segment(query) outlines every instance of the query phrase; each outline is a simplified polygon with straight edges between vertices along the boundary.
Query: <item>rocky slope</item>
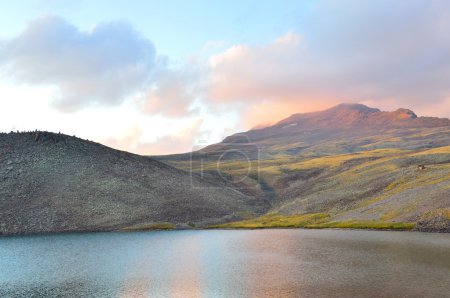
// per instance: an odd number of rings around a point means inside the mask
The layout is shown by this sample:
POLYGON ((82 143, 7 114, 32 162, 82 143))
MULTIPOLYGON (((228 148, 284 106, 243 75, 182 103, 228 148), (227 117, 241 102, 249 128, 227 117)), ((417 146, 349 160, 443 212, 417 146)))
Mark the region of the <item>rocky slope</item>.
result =
POLYGON ((29 133, 18 133, 0 134, 0 234, 106 230, 113 230, 132 226, 168 222, 180 225, 186 224, 197 225, 228 219, 237 218, 242 214, 262 212, 265 207, 260 201, 229 188, 221 180, 217 181, 197 178, 195 174, 191 181, 190 174, 150 158, 114 150, 99 144, 64 135, 46 132, 31 132, 29 133))

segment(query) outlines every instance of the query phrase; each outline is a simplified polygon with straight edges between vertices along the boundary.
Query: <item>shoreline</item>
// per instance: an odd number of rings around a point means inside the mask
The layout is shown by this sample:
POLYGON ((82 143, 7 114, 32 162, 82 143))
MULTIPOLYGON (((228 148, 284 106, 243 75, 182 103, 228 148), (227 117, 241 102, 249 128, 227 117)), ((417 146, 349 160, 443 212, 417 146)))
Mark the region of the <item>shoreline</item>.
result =
POLYGON ((336 227, 316 228, 294 227, 269 227, 255 228, 241 227, 243 228, 235 227, 220 227, 216 228, 185 228, 163 229, 132 230, 125 230, 121 229, 115 230, 95 230, 73 231, 46 232, 28 233, 0 234, 0 240, 5 238, 22 237, 56 236, 74 234, 72 235, 81 234, 112 233, 122 233, 157 232, 168 232, 191 231, 211 231, 216 230, 220 231, 259 230, 330 230, 353 231, 376 231, 399 232, 414 232, 428 234, 450 234, 450 232, 440 231, 423 231, 415 229, 394 229, 360 228, 346 228, 336 227))

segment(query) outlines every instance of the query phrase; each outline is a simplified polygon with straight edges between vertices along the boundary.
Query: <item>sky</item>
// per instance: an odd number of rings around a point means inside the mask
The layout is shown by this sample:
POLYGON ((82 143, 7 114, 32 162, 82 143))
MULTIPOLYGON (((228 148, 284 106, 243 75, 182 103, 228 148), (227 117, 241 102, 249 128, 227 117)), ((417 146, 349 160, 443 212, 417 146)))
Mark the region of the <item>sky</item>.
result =
POLYGON ((188 152, 197 147, 221 141, 227 135, 274 123, 294 113, 309 112, 328 108, 343 102, 355 102, 386 110, 409 107, 419 115, 450 117, 450 1, 442 0, 310 0, 298 1, 238 0, 222 1, 207 0, 174 1, 40 0, 14 1, 0 0, 0 131, 45 130, 64 133, 99 142, 117 149, 148 155, 188 152))

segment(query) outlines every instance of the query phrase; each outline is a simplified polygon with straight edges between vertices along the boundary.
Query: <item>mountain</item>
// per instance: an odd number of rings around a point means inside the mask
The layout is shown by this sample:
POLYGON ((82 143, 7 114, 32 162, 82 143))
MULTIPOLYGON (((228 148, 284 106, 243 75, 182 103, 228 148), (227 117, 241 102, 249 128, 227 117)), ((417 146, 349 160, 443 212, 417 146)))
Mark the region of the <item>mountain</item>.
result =
POLYGON ((258 129, 236 134, 226 138, 221 143, 207 147, 202 151, 211 152, 218 150, 222 147, 238 146, 246 142, 256 145, 265 153, 275 152, 298 153, 314 155, 344 153, 376 148, 431 148, 439 146, 450 145, 450 138, 447 133, 450 126, 450 120, 445 118, 419 117, 412 111, 407 109, 401 109, 391 112, 385 112, 359 104, 342 104, 324 111, 301 114, 295 114, 269 127, 258 129))
POLYGON ((222 142, 208 146, 198 151, 190 153, 155 157, 159 160, 173 164, 189 161, 207 158, 213 160, 218 158, 231 160, 247 158, 254 159, 269 159, 283 154, 300 157, 314 157, 347 153, 386 148, 411 149, 421 149, 441 147, 450 145, 450 119, 431 117, 419 117, 411 110, 402 108, 392 112, 383 111, 360 104, 342 104, 323 111, 293 115, 271 126, 239 133, 226 137, 222 142))
POLYGON ((344 104, 324 111, 293 115, 272 126, 233 135, 221 142, 191 153, 165 156, 148 157, 115 150, 99 144, 66 135, 39 131, 33 132, 0 134, 0 234, 96 231, 206 227, 308 227, 395 228, 450 232, 450 119, 419 117, 412 111, 403 108, 392 112, 385 112, 362 105, 344 104))
MULTIPOLYGON (((423 230, 450 231, 450 119, 419 116, 411 110, 401 109, 391 112, 382 111, 359 104, 342 104, 324 111, 293 115, 271 126, 236 134, 225 138, 223 142, 209 146, 191 154, 157 157, 163 161, 179 168, 212 175, 219 173, 243 192, 268 202, 272 206, 267 213, 287 217, 318 214, 324 215, 327 219, 322 225, 355 226, 355 222, 364 222, 360 225, 383 225, 387 223, 409 223, 423 230), (419 164, 426 167, 419 170, 419 164)), ((271 222, 263 217, 262 222, 271 222)), ((255 225, 260 228, 261 223, 255 225)))
POLYGON ((0 234, 112 230, 128 228, 152 227, 178 225, 200 225, 213 222, 240 218, 238 214, 245 214, 262 211, 265 207, 261 202, 236 190, 231 189, 221 180, 203 179, 150 158, 112 149, 96 143, 65 135, 46 132, 19 133, 0 134, 0 234))

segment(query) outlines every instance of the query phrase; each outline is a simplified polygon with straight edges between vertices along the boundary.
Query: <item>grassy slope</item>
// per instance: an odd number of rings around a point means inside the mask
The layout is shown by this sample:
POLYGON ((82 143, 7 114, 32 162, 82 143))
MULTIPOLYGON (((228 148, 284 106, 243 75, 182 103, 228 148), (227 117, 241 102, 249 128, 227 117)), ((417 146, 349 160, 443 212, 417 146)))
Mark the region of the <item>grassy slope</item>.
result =
MULTIPOLYGON (((254 171, 247 180, 259 178, 276 192, 276 197, 272 202, 273 206, 270 212, 279 214, 230 224, 220 225, 220 227, 243 227, 250 228, 273 227, 329 227, 409 229, 416 227, 426 230, 433 229, 448 230, 450 223, 450 146, 428 149, 416 149, 412 150, 392 148, 370 149, 376 147, 370 143, 367 150, 355 153, 313 157, 291 155, 284 152, 271 154, 271 157, 252 164, 254 170, 259 168, 259 176, 254 171), (318 213, 328 215, 319 222, 305 222, 303 216, 318 213), (417 169, 418 164, 427 164, 427 169, 421 172, 417 169)), ((247 173, 247 164, 239 161, 230 161, 222 163, 221 170, 231 176, 239 177, 247 173)), ((206 164, 206 169, 214 171, 216 163, 206 164)), ((178 162, 179 167, 187 167, 182 162, 178 162)), ((420 138, 422 135, 414 135, 410 138, 420 138)), ((247 181, 248 185, 256 181, 247 181)))
POLYGON ((209 228, 238 229, 249 229, 272 228, 335 228, 370 229, 393 229, 408 230, 416 228, 416 223, 410 222, 389 222, 362 220, 336 221, 330 221, 330 215, 323 213, 317 213, 315 214, 291 215, 290 216, 277 214, 268 215, 247 220, 215 225, 214 225, 209 228))
POLYGON ((163 222, 159 222, 161 223, 156 223, 140 224, 123 228, 122 227, 121 231, 139 231, 158 230, 172 230, 176 228, 174 224, 173 223, 163 222))
MULTIPOLYGON (((390 113, 382 112, 360 105, 340 105, 328 110, 315 113, 293 115, 276 125, 258 130, 253 130, 228 137, 223 142, 204 148, 199 156, 209 155, 207 160, 199 160, 195 155, 184 155, 161 157, 165 161, 181 169, 191 170, 190 157, 194 156, 192 170, 211 172, 211 176, 217 177, 218 163, 213 160, 229 150, 237 150, 251 159, 251 170, 248 174, 248 161, 232 156, 222 158, 220 164, 220 176, 236 181, 235 186, 251 195, 269 202, 271 207, 267 214, 275 213, 285 217, 322 213, 328 214, 327 226, 367 227, 371 226, 384 227, 399 223, 415 223, 420 230, 450 231, 450 125, 447 119, 409 117, 414 112, 400 110, 390 113), (428 169, 421 171, 416 167, 424 163, 428 169), (256 145, 260 150, 253 149, 256 145)), ((275 226, 284 226, 286 220, 269 221, 265 217, 255 219, 256 225, 275 226)), ((248 220, 238 225, 249 225, 248 220)), ((314 223, 322 226, 326 223, 314 223)))

